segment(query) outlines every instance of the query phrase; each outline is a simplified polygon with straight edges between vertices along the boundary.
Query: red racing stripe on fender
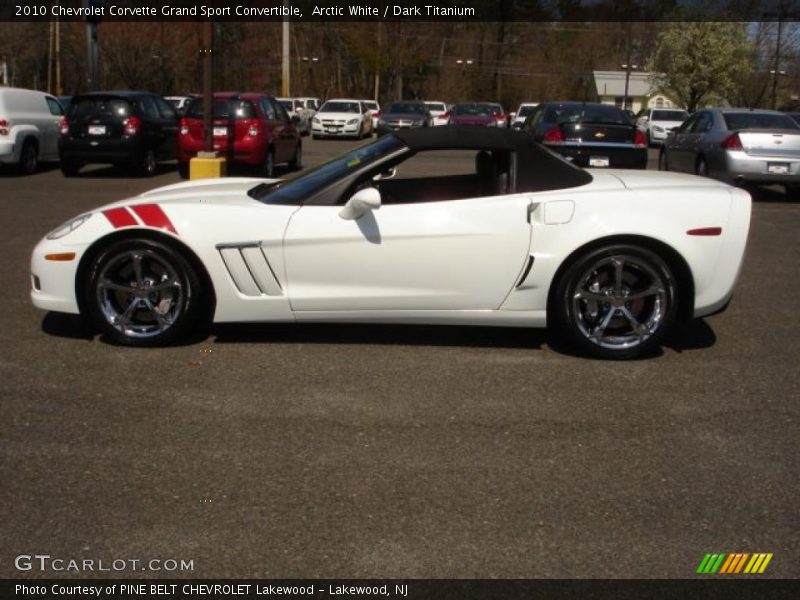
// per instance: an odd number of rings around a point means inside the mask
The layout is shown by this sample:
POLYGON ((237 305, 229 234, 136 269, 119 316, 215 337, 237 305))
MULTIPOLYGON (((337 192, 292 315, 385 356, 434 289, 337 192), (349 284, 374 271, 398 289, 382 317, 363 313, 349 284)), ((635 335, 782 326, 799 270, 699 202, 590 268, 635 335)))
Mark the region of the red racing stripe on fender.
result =
POLYGON ((722 227, 706 227, 693 229, 687 231, 687 235, 698 236, 716 236, 721 235, 722 231, 722 227))
POLYGON ((167 230, 177 235, 177 232, 170 220, 158 204, 141 204, 139 205, 134 205, 130 207, 146 226, 167 230))
POLYGON ((115 229, 118 228, 130 226, 134 226, 138 224, 133 216, 124 206, 112 209, 104 210, 103 213, 115 229))

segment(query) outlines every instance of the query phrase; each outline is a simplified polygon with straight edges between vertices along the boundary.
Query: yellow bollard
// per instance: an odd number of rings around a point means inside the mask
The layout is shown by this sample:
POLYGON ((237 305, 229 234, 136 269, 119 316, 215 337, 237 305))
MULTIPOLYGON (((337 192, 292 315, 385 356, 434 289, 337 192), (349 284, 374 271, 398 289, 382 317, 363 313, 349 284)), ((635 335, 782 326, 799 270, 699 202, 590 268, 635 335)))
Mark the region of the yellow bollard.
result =
POLYGON ((226 176, 227 167, 226 158, 212 155, 213 156, 198 156, 190 160, 190 179, 217 178, 226 176))

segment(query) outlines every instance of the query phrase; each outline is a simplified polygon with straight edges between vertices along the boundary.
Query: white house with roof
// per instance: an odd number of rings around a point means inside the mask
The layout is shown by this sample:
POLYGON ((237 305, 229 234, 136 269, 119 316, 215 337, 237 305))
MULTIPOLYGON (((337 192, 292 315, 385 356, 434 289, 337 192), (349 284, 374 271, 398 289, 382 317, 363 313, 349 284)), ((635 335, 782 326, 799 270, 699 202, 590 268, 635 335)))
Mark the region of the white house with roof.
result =
MULTIPOLYGON (((672 108, 678 106, 672 99, 655 89, 650 82, 650 73, 637 71, 631 71, 628 80, 628 100, 627 107, 636 113, 645 108, 672 108)), ((622 108, 624 104, 625 93, 626 71, 593 71, 598 101, 604 104, 611 104, 622 108)))

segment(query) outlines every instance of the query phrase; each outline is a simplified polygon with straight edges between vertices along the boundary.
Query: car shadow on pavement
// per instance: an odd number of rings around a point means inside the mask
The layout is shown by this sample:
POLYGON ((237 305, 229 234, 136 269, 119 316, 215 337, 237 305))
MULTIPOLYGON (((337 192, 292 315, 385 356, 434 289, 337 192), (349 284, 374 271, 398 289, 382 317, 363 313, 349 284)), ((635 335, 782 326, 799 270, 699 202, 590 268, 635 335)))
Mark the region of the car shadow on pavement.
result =
POLYGON ((90 325, 79 315, 51 312, 47 312, 42 321, 41 328, 44 333, 57 337, 82 340, 91 341, 95 338, 96 333, 90 325))
MULTIPOLYGON (((112 179, 126 179, 135 178, 139 179, 143 178, 131 167, 106 165, 102 166, 93 166, 85 167, 74 177, 89 179, 95 178, 112 179)), ((169 162, 165 163, 157 163, 154 176, 156 176, 171 172, 177 171, 177 162, 169 162)))
POLYGON ((797 203, 799 198, 785 192, 782 186, 777 185, 773 186, 751 186, 753 185, 742 188, 750 193, 754 203, 762 202, 767 203, 797 203))
POLYGON ((703 319, 692 319, 694 320, 681 324, 662 342, 663 346, 668 348, 678 353, 690 350, 704 349, 712 346, 716 343, 717 338, 713 330, 707 322, 703 319))
POLYGON ((218 324, 212 327, 211 333, 217 343, 283 343, 391 345, 426 346, 448 346, 514 348, 540 348, 547 340, 546 330, 517 328, 407 325, 337 324, 261 324, 218 324))

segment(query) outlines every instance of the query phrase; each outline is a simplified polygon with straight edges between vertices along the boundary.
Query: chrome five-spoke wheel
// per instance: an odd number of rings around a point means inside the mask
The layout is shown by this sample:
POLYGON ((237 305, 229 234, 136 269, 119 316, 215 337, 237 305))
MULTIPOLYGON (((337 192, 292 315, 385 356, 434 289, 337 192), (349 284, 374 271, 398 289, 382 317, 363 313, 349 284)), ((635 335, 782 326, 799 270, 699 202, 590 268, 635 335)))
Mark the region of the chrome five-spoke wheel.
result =
POLYGON ((574 343, 587 352, 605 358, 627 358, 641 353, 654 344, 671 324, 676 310, 676 293, 674 276, 665 261, 652 251, 634 246, 612 246, 589 253, 576 261, 567 271, 560 284, 555 317, 561 328, 574 343))
POLYGON ((126 240, 113 245, 95 259, 86 291, 87 304, 99 326, 114 340, 129 345, 154 345, 166 343, 183 334, 197 315, 197 304, 193 297, 199 284, 197 277, 189 263, 174 249, 153 240, 126 240))

